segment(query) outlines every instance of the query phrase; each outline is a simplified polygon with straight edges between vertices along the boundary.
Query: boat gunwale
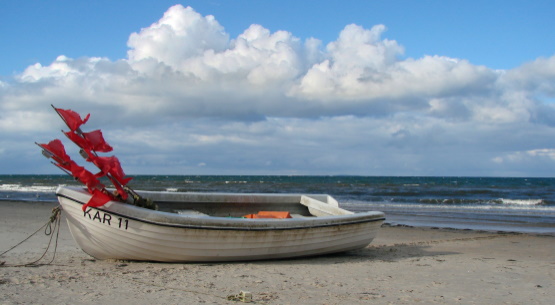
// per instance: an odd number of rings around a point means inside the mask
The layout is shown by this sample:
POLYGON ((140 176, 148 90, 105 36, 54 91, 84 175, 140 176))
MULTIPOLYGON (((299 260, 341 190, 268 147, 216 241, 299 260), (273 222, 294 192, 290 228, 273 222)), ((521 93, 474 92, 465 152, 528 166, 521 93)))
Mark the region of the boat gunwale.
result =
MULTIPOLYGON (((385 215, 381 212, 373 211, 348 215, 343 215, 323 217, 314 217, 310 219, 305 218, 279 219, 251 219, 233 218, 213 216, 189 216, 161 211, 152 211, 161 216, 170 216, 174 220, 178 219, 187 221, 218 220, 225 220, 228 224, 217 225, 211 224, 187 224, 176 222, 164 222, 142 218, 130 215, 104 208, 94 207, 89 208, 93 209, 125 218, 147 224, 168 227, 194 229, 219 230, 254 231, 293 230, 304 230, 312 228, 333 227, 383 221, 385 220, 385 215), (285 226, 284 224, 298 224, 285 226), (348 218, 355 218, 349 221, 348 218)), ((77 204, 84 205, 84 202, 68 195, 56 192, 56 196, 67 199, 77 204)), ((113 201, 110 203, 119 205, 125 209, 133 208, 144 209, 133 205, 123 206, 128 204, 113 201)), ((73 212, 71 216, 75 216, 73 212)))

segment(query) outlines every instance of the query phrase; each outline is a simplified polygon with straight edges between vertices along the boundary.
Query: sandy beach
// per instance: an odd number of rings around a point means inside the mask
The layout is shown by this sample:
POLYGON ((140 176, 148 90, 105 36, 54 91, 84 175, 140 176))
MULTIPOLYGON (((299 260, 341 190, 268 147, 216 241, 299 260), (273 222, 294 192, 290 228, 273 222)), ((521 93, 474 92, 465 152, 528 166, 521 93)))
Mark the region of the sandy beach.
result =
MULTIPOLYGON (((31 267, 17 266, 31 262, 42 256, 50 238, 42 230, 26 242, 0 257, 3 266, 0 270, 0 304, 232 304, 241 302, 228 300, 228 296, 238 295, 242 290, 251 292, 254 304, 551 304, 555 298, 555 236, 443 229, 383 226, 373 244, 363 249, 335 255, 285 260, 232 263, 211 263, 177 264, 100 260, 96 260, 80 250, 74 242, 62 218, 55 259, 51 264, 31 267)), ((15 202, 2 201, 0 205, 0 252, 4 252, 24 239, 47 222, 55 203, 15 202)), ((52 257, 53 241, 49 254, 40 262, 48 263, 52 257)))

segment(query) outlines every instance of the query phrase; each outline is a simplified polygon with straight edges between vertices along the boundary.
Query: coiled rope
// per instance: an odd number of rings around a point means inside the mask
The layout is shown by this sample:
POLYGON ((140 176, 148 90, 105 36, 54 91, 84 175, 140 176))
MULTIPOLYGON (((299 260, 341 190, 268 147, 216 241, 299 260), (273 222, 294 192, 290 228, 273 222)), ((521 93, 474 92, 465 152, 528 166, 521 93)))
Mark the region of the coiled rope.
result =
POLYGON ((11 251, 22 244, 28 240, 44 228, 44 234, 50 237, 47 247, 41 257, 34 261, 29 263, 13 265, 6 265, 5 262, 0 262, 0 266, 5 267, 33 267, 51 264, 55 258, 58 242, 61 219, 61 210, 60 206, 56 206, 58 207, 53 208, 52 213, 47 223, 46 223, 26 238, 14 246, 0 254, 2 256, 7 253, 11 251), (46 263, 37 263, 45 257, 52 244, 52 241, 54 236, 53 232, 56 232, 53 255, 50 261, 46 263))

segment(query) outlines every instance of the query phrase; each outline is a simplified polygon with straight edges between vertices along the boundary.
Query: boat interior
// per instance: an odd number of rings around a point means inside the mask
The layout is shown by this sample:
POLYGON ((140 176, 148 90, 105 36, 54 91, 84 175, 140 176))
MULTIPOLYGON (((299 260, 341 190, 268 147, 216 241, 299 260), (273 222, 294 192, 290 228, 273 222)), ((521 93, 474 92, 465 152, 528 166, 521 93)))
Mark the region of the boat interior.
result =
POLYGON ((159 211, 175 213, 186 215, 206 215, 220 217, 243 217, 265 211, 284 212, 288 212, 291 218, 353 214, 352 212, 339 208, 337 202, 331 197, 327 195, 312 195, 308 196, 287 194, 288 195, 272 194, 218 194, 180 193, 141 192, 140 195, 150 199, 158 206, 159 211))

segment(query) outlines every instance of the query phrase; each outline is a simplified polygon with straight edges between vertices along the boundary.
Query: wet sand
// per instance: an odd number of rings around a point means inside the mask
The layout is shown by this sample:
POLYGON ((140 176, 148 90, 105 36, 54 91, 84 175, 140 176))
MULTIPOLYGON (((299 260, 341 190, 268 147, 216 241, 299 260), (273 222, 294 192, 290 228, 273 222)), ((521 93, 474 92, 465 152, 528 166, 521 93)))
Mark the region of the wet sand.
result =
MULTIPOLYGON (((51 264, 32 267, 18 266, 38 259, 43 253, 50 238, 42 230, 26 242, 0 257, 3 265, 0 269, 0 304, 96 304, 101 303, 132 304, 234 304, 227 298, 243 291, 252 292, 253 303, 264 304, 551 304, 555 297, 555 236, 461 230, 383 226, 373 243, 364 249, 333 255, 285 260, 232 263, 198 263, 178 264, 99 260, 90 257, 76 247, 63 218, 54 260, 51 264)), ((54 203, 7 202, 0 202, 0 252, 4 252, 47 223, 54 203)), ((48 263, 52 257, 53 240, 49 254, 40 262, 48 263)))

